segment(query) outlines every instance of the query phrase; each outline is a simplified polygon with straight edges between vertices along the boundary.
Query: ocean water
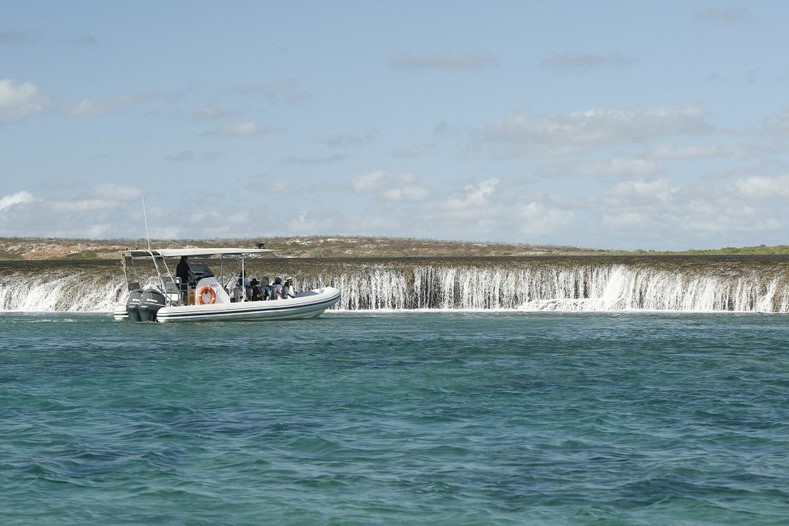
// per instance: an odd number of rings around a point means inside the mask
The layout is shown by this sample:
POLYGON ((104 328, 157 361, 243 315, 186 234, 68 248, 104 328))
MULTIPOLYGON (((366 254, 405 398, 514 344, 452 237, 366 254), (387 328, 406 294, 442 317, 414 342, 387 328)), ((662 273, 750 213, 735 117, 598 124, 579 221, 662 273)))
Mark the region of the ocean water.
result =
POLYGON ((784 524, 789 514, 789 319, 786 315, 504 312, 329 312, 319 319, 270 324, 242 323, 149 324, 116 322, 102 314, 48 313, 0 314, 0 524, 145 524, 784 524))

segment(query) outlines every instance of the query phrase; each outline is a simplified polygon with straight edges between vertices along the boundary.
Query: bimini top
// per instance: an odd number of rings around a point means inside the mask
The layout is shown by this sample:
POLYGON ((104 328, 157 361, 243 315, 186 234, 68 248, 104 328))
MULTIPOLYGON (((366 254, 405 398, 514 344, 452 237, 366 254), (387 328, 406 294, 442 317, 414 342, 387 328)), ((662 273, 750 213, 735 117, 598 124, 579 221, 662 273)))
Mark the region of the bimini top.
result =
POLYGON ((268 249, 242 248, 185 248, 183 249, 140 249, 124 251, 123 256, 129 258, 156 257, 179 257, 183 256, 192 257, 209 257, 231 255, 239 256, 252 255, 271 253, 272 251, 268 249))

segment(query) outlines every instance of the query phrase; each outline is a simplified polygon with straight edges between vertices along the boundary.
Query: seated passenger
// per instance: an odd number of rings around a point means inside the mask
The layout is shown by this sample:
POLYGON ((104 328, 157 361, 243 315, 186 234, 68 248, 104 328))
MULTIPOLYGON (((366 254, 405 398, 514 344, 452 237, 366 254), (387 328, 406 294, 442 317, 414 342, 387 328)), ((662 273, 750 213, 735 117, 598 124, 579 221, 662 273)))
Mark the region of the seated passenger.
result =
POLYGON ((267 300, 272 299, 272 288, 269 282, 269 278, 266 276, 264 276, 261 281, 260 287, 261 289, 261 300, 267 300))
POLYGON ((259 286, 259 283, 256 277, 251 280, 250 285, 251 293, 249 297, 250 301, 261 301, 261 290, 259 286))
POLYGON ((295 287, 293 284, 293 278, 287 277, 285 282, 283 286, 283 298, 296 298, 296 293, 295 287))
POLYGON ((282 277, 276 276, 272 288, 272 295, 271 299, 282 299, 282 290, 283 292, 282 277))
POLYGON ((242 273, 240 273, 238 278, 236 281, 236 286, 235 293, 236 301, 248 301, 252 295, 251 284, 250 280, 242 273))
POLYGON ((244 287, 240 286, 236 283, 233 287, 231 301, 235 302, 239 302, 243 301, 243 288, 244 287))

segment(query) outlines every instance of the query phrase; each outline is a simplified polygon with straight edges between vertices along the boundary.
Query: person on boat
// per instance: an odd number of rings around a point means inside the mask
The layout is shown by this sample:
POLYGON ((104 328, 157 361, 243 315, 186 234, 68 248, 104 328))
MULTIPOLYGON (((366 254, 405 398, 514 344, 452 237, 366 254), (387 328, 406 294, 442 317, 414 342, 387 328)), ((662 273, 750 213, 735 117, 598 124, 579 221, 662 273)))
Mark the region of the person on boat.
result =
POLYGON ((271 299, 275 300, 282 299, 283 295, 282 294, 283 288, 282 281, 281 277, 277 276, 274 280, 272 287, 271 299))
POLYGON ((272 288, 270 284, 269 278, 267 276, 263 276, 261 280, 260 289, 261 287, 261 300, 267 300, 272 299, 272 288))
POLYGON ((176 276, 180 281, 181 302, 187 302, 189 285, 195 281, 195 277, 188 262, 188 256, 182 256, 176 268, 176 276))
POLYGON ((236 280, 232 288, 233 295, 231 299, 232 302, 236 302, 247 301, 251 295, 251 287, 249 279, 243 274, 239 274, 239 276, 236 280))
POLYGON ((293 278, 287 277, 283 286, 282 295, 283 299, 290 298, 296 298, 296 293, 295 288, 293 284, 293 278))
POLYGON ((259 286, 259 282, 256 277, 253 277, 250 283, 251 289, 251 293, 249 297, 250 301, 261 301, 261 290, 259 286))

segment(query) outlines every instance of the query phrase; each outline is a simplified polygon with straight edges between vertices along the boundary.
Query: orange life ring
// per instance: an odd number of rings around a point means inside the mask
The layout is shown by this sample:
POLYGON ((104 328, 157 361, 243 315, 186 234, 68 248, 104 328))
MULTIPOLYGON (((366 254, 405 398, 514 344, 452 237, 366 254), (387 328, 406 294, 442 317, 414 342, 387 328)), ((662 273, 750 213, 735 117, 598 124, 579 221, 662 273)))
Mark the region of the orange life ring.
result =
POLYGON ((196 292, 196 302, 199 304, 214 304, 216 301, 216 293, 210 285, 202 285, 196 292))

